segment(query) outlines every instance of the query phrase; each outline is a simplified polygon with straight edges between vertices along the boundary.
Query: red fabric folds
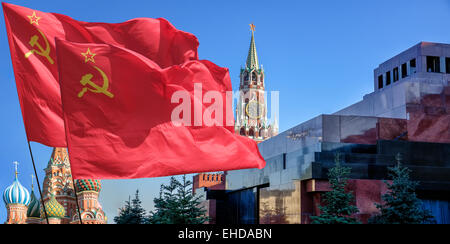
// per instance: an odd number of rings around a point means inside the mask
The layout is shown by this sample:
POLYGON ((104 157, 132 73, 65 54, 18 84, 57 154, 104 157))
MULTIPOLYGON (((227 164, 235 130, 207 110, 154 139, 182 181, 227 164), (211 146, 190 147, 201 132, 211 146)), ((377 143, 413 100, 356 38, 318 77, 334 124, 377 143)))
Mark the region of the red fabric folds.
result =
POLYGON ((99 179, 142 178, 194 173, 243 169, 248 168, 263 168, 265 163, 259 152, 255 141, 235 134, 232 128, 226 126, 226 106, 232 102, 226 99, 226 93, 232 89, 228 69, 219 67, 208 61, 193 60, 164 68, 142 55, 122 47, 112 45, 75 43, 57 39, 57 55, 60 79, 64 118, 73 177, 77 179, 88 178, 99 179), (206 126, 205 116, 199 117, 201 124, 194 124, 194 117, 205 113, 216 100, 220 100, 223 110, 223 125, 206 126), (172 122, 173 111, 181 105, 181 101, 172 102, 176 92, 185 94, 190 108, 189 112, 183 111, 182 117, 188 116, 191 125, 177 125, 172 122), (206 103, 196 93, 199 83, 203 94, 213 91, 220 95, 219 99, 206 103), (89 49, 95 56, 86 63, 83 55, 89 49), (200 110, 195 110, 195 105, 200 103, 200 110))
POLYGON ((199 44, 197 39, 194 35, 178 30, 164 19, 139 18, 116 24, 102 23, 93 23, 78 21, 64 15, 52 13, 47 13, 2 2, 18 94, 28 140, 55 147, 66 147, 66 141, 62 111, 57 69, 58 63, 55 47, 55 38, 84 43, 107 43, 127 48, 143 55, 163 68, 198 59, 197 49, 199 44))

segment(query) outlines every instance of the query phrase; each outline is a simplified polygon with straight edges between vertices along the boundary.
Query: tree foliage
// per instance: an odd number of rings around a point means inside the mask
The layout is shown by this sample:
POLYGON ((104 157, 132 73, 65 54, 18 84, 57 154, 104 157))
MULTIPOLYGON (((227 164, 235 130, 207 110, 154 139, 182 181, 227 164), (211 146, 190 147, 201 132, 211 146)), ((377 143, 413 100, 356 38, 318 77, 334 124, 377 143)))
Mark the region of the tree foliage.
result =
POLYGON ((147 218, 145 214, 146 210, 142 207, 142 203, 139 197, 139 190, 136 190, 135 197, 134 199, 126 201, 125 206, 119 209, 119 215, 115 217, 114 218, 114 222, 117 224, 143 224, 147 222, 147 218))
POLYGON ((180 182, 175 177, 171 177, 169 185, 161 185, 159 197, 155 198, 154 201, 155 211, 150 212, 149 223, 154 224, 202 224, 208 220, 205 216, 206 211, 200 206, 200 197, 192 195, 192 182, 187 180, 185 174, 180 182))
POLYGON ((351 171, 351 167, 343 167, 340 163, 340 154, 336 154, 335 161, 337 165, 329 170, 328 175, 331 191, 327 192, 323 194, 323 204, 319 207, 320 211, 320 215, 316 216, 311 216, 312 224, 357 224, 360 222, 351 215, 359 212, 358 208, 354 205, 354 197, 351 191, 347 191, 346 188, 348 181, 347 177, 351 171))
POLYGON ((375 204, 380 211, 380 215, 375 216, 370 219, 368 223, 381 224, 417 224, 430 223, 434 222, 434 218, 429 211, 423 209, 421 201, 417 197, 415 191, 419 183, 410 179, 411 170, 401 165, 401 158, 399 154, 397 157, 397 166, 388 168, 388 175, 391 180, 392 178, 392 183, 385 181, 388 189, 388 192, 382 196, 383 204, 375 204))

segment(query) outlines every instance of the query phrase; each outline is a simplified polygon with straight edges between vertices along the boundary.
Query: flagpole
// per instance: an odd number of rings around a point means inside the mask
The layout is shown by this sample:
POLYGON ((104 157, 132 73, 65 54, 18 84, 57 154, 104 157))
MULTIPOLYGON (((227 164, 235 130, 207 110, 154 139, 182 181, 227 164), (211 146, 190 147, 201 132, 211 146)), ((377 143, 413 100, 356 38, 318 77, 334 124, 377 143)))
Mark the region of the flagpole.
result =
POLYGON ((81 215, 79 204, 78 199, 76 188, 75 181, 72 175, 73 186, 75 194, 77 209, 79 217, 80 223, 81 224, 83 224, 82 220, 81 215))
POLYGON ((34 171, 35 174, 38 187, 41 200, 47 224, 49 224, 49 222, 47 212, 45 206, 44 199, 42 194, 41 187, 39 181, 38 175, 36 169, 34 159, 31 148, 30 143, 30 142, 27 138, 28 146, 31 158, 34 171))
MULTIPOLYGON (((72 165, 71 161, 70 163, 71 173, 72 175, 71 175, 73 186, 74 191, 75 195, 77 210, 79 218, 80 224, 83 224, 81 215, 80 206, 79 208, 78 194, 76 189, 75 180, 73 177, 72 165)), ((69 158, 69 162, 70 160, 70 154, 68 144, 69 144, 67 139, 67 135, 66 133, 67 149, 68 154, 69 158)))

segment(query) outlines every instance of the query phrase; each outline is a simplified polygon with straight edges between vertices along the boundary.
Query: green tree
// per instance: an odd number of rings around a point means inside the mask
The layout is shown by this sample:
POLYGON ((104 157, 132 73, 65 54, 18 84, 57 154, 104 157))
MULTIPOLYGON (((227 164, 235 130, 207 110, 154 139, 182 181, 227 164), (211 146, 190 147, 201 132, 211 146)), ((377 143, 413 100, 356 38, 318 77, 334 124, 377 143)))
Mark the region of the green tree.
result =
POLYGON ((119 208, 119 215, 114 217, 114 222, 117 224, 127 224, 129 221, 131 214, 131 203, 130 196, 128 201, 125 201, 125 206, 119 208))
POLYGON ((161 185, 159 197, 154 199, 155 211, 150 212, 149 223, 154 224, 202 224, 208 220, 205 216, 206 211, 200 206, 200 197, 192 195, 192 182, 187 180, 185 174, 180 182, 175 177, 171 177, 169 185, 161 185))
POLYGON ((174 221, 176 213, 173 211, 178 205, 176 200, 175 191, 177 187, 177 180, 171 176, 169 185, 162 184, 160 187, 160 192, 159 197, 154 199, 154 206, 155 210, 150 212, 150 216, 149 221, 150 224, 174 224, 174 221))
POLYGON ((345 189, 348 182, 348 178, 345 178, 351 173, 351 168, 341 166, 340 161, 340 155, 338 152, 335 156, 336 167, 329 169, 328 175, 331 191, 327 192, 323 195, 323 204, 319 207, 320 211, 320 215, 316 216, 311 216, 312 224, 359 224, 360 222, 355 218, 352 215, 359 212, 358 208, 354 204, 354 198, 353 194, 345 189))
POLYGON ((429 211, 422 208, 422 203, 417 197, 415 191, 419 183, 410 179, 411 170, 401 165, 401 155, 397 154, 397 166, 388 168, 388 175, 391 180, 392 178, 392 183, 385 181, 388 189, 388 192, 382 196, 383 204, 379 204, 375 203, 376 207, 380 210, 380 215, 375 216, 370 219, 368 223, 379 224, 415 224, 432 223, 434 222, 434 218, 429 211))
POLYGON ((119 209, 119 215, 113 218, 116 224, 143 224, 147 222, 148 221, 146 216, 145 215, 146 210, 142 207, 142 203, 139 197, 139 190, 136 190, 135 197, 134 199, 126 201, 125 206, 119 209))

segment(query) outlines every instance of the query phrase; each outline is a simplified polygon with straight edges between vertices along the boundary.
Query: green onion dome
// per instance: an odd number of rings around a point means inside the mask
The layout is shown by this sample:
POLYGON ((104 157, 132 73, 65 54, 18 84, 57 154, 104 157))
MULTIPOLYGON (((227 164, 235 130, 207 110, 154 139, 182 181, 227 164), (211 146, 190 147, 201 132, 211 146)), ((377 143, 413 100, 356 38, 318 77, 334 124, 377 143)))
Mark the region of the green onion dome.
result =
MULTIPOLYGON (((63 206, 59 203, 57 201, 54 195, 52 195, 49 200, 45 203, 45 209, 49 218, 61 218, 65 217, 65 210, 63 206)), ((41 218, 45 218, 45 215, 43 211, 43 208, 40 209, 40 214, 41 218)))
POLYGON ((80 180, 76 180, 75 185, 77 192, 89 191, 93 191, 98 192, 101 190, 101 183, 99 180, 89 179, 82 179, 80 180))
POLYGON ((31 198, 30 203, 28 207, 27 213, 27 217, 36 218, 40 218, 40 203, 38 199, 36 197, 33 190, 31 192, 31 198))

